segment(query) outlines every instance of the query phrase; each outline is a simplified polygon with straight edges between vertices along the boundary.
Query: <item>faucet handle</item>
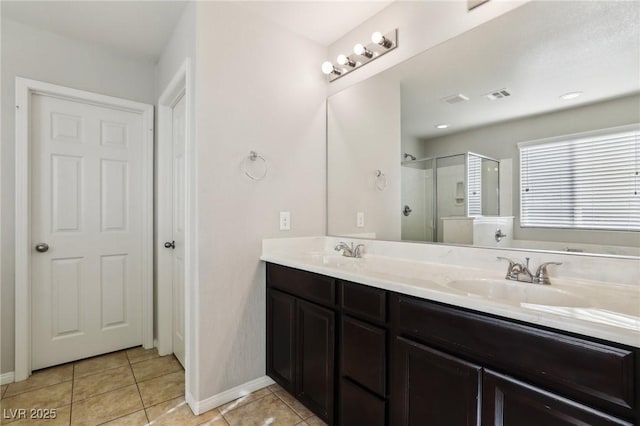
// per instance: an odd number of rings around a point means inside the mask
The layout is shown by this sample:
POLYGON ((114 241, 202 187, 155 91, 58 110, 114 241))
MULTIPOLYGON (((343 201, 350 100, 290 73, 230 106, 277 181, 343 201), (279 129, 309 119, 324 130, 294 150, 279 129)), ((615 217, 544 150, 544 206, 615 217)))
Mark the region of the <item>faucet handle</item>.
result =
POLYGON ((354 252, 353 243, 350 244, 352 245, 346 245, 348 244, 344 242, 340 242, 339 244, 335 246, 334 251, 338 251, 342 250, 342 255, 346 257, 352 257, 354 252))
POLYGON ((521 265, 514 261, 514 260, 504 257, 500 256, 496 256, 498 260, 505 260, 509 262, 508 270, 506 275, 505 278, 511 280, 517 280, 521 265))
POLYGON ((357 258, 361 258, 365 248, 364 244, 358 244, 353 250, 353 257, 357 258))
POLYGON ((532 283, 539 284, 543 284, 547 285, 551 284, 549 277, 547 273, 547 267, 550 265, 562 265, 562 262, 545 262, 540 265, 537 270, 534 278, 532 283))

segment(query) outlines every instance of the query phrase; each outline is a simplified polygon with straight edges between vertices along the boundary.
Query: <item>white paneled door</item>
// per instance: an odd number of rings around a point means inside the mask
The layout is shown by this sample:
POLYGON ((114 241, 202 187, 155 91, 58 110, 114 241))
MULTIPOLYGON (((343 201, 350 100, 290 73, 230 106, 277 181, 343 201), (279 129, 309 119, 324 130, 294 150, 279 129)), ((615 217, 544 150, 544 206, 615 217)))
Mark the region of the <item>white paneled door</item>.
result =
POLYGON ((173 219, 172 229, 174 241, 173 252, 173 343, 173 352, 184 367, 185 363, 184 357, 185 353, 185 269, 185 143, 186 139, 185 124, 185 95, 172 108, 172 149, 173 171, 173 219))
POLYGON ((142 221, 143 177, 141 173, 143 133, 143 120, 141 114, 50 96, 33 94, 31 108, 31 174, 32 178, 31 207, 31 239, 34 250, 32 257, 31 292, 32 370, 142 344, 142 221))

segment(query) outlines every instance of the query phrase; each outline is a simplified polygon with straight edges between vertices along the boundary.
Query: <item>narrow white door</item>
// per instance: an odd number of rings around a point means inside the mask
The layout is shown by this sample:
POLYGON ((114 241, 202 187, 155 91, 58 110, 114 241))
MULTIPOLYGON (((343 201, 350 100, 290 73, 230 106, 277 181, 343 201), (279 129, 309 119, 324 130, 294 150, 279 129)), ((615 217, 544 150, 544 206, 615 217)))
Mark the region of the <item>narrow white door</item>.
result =
POLYGON ((143 120, 140 114, 65 99, 33 94, 32 99, 31 123, 32 147, 32 197, 31 239, 34 249, 32 260, 32 351, 32 370, 142 344, 141 291, 142 222, 141 203, 143 189, 141 171, 143 131, 143 120))
POLYGON ((172 121, 173 177, 173 237, 174 241, 173 262, 173 352, 184 367, 185 343, 185 312, 184 308, 185 304, 185 196, 185 144, 186 138, 185 125, 185 95, 173 107, 172 121))

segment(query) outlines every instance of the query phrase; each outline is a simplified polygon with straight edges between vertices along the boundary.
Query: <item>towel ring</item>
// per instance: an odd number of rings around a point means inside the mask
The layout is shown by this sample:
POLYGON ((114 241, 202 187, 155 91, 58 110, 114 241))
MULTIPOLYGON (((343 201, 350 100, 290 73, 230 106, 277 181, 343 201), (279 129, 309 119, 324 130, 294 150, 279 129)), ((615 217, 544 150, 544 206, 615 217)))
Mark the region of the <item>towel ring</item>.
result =
POLYGON ((380 170, 376 170, 375 175, 375 184, 376 188, 380 191, 382 191, 386 188, 387 184, 387 179, 385 174, 380 170))
POLYGON ((243 165, 243 169, 246 176, 253 180, 262 180, 267 174, 267 163, 265 159, 255 151, 250 151, 249 156, 244 159, 243 165))

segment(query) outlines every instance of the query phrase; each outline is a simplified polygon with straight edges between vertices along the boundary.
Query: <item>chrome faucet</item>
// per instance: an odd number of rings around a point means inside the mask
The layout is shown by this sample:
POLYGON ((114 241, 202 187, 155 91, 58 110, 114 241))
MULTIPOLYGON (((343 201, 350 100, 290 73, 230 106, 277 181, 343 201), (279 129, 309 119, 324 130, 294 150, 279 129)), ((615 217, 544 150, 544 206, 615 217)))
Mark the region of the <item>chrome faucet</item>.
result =
POLYGON ((563 263, 557 262, 547 262, 540 265, 534 275, 529 268, 529 264, 530 258, 526 257, 526 264, 519 263, 505 257, 498 256, 498 260, 505 260, 509 262, 507 273, 505 278, 509 280, 524 282, 528 283, 549 285, 551 282, 547 272, 547 266, 552 265, 560 265, 563 263))
POLYGON ((342 255, 346 257, 361 258, 364 248, 364 244, 358 244, 354 249, 354 245, 352 242, 349 246, 346 242, 341 242, 335 246, 334 250, 338 251, 343 250, 342 255))

